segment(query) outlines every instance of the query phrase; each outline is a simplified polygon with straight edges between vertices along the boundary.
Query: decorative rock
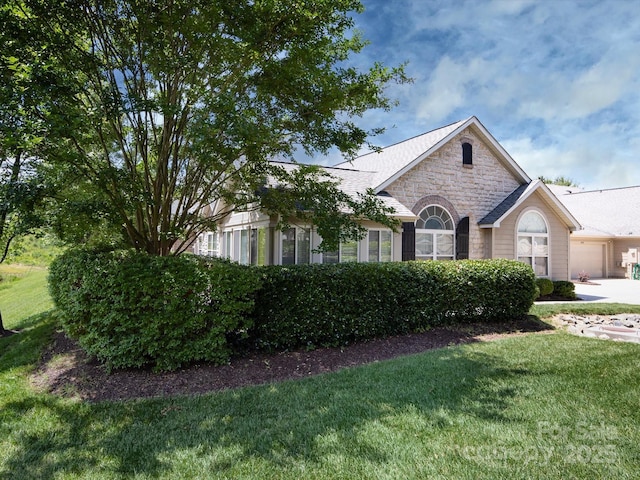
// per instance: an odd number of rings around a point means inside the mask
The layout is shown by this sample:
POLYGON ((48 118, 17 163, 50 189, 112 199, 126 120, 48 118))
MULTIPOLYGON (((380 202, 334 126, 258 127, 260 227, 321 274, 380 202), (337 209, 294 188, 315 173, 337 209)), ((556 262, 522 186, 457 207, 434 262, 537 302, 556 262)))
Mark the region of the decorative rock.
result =
POLYGON ((631 315, 599 316, 601 315, 581 316, 564 314, 555 317, 561 324, 565 325, 570 333, 587 337, 630 342, 640 343, 640 315, 635 314, 631 315))

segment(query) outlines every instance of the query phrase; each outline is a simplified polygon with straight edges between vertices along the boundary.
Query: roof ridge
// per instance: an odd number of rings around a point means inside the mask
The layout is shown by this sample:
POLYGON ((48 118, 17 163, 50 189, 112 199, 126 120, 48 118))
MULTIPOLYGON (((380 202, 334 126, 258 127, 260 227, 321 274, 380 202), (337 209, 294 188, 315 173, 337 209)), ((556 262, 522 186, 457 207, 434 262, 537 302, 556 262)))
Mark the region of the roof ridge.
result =
MULTIPOLYGON (((459 120, 437 128, 424 132, 415 135, 406 139, 398 141, 394 143, 385 146, 379 147, 382 151, 402 144, 416 139, 423 136, 434 133, 434 132, 445 129, 457 124, 462 124, 474 117, 469 117, 463 120, 459 120)), ((371 151, 360 155, 355 159, 359 159, 369 155, 379 153, 377 150, 373 150, 371 151)), ((348 163, 348 160, 337 164, 337 165, 341 165, 343 163, 348 163)))
POLYGON ((362 170, 354 168, 348 168, 333 166, 328 166, 319 164, 309 163, 305 163, 294 161, 274 160, 270 160, 269 163, 276 163, 290 165, 310 166, 314 166, 319 168, 326 169, 357 172, 368 173, 376 173, 369 170, 362 170))
POLYGON ((566 195, 572 195, 570 196, 581 194, 590 193, 607 192, 605 191, 622 190, 629 189, 640 188, 640 185, 631 185, 633 186, 620 187, 600 188, 602 189, 585 190, 573 192, 566 195))

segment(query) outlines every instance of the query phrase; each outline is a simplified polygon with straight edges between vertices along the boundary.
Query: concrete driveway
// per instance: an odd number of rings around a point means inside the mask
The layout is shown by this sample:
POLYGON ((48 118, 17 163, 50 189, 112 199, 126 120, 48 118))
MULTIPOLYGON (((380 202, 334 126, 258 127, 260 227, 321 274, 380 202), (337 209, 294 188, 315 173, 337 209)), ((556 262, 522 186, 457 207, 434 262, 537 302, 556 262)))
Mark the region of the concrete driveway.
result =
POLYGON ((640 304, 640 280, 616 279, 593 279, 590 284, 575 283, 575 291, 577 296, 585 302, 622 303, 631 304, 640 304))

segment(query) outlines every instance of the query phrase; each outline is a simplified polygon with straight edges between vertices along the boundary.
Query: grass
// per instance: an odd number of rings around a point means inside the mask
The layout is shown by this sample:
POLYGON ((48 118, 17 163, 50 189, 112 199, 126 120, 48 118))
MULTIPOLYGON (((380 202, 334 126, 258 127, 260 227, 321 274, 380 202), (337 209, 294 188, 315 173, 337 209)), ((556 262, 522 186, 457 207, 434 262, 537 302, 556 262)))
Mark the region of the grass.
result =
POLYGON ((5 327, 10 329, 18 327, 27 319, 33 316, 50 310, 53 305, 48 293, 46 281, 47 273, 46 268, 26 265, 9 265, 1 264, 0 269, 0 275, 3 279, 0 283, 0 308, 2 312, 5 327))
MULTIPOLYGON (((446 348, 303 380, 199 396, 96 404, 88 404, 35 392, 27 379, 56 324, 44 282, 46 271, 30 270, 0 293, 0 306, 12 315, 8 327, 23 331, 0 342, 0 478, 22 479, 203 478, 266 478, 289 479, 370 478, 381 479, 442 478, 636 478, 640 454, 640 398, 636 391, 640 380, 640 346, 633 344, 606 342, 558 333, 510 337, 499 341, 446 348)), ((552 305, 535 306, 534 313, 541 316, 577 307, 552 305)), ((611 313, 628 311, 627 306, 593 305, 589 307, 611 313)))

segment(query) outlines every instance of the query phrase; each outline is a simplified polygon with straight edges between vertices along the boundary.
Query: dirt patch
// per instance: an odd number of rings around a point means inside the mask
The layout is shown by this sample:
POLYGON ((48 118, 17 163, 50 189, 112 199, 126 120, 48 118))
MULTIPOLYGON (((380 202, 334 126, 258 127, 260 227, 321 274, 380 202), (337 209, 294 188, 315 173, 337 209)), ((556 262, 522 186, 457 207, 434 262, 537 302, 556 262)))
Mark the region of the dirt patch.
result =
POLYGON ((555 328, 533 317, 527 317, 522 319, 492 324, 480 323, 448 328, 435 328, 426 332, 373 340, 338 348, 324 348, 311 351, 298 351, 275 354, 254 354, 248 357, 233 359, 228 365, 218 366, 199 364, 171 373, 155 373, 148 370, 119 371, 108 374, 102 365, 88 357, 80 347, 62 332, 56 332, 38 367, 32 376, 32 384, 40 390, 67 397, 72 397, 91 402, 95 402, 178 395, 191 395, 307 377, 337 370, 448 346, 481 341, 489 341, 507 336, 535 332, 551 332, 555 328))

